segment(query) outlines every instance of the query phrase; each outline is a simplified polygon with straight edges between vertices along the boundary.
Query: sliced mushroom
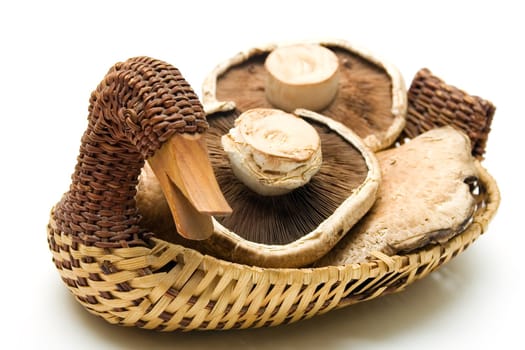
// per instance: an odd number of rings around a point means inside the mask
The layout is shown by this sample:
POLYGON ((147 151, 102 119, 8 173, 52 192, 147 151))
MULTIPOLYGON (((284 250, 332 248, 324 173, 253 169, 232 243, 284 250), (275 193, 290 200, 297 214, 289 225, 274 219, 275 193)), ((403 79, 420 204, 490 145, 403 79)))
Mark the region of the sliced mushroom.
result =
POLYGON ((340 123, 313 112, 298 110, 296 114, 306 118, 320 137, 323 162, 319 170, 308 183, 286 194, 275 196, 263 196, 253 191, 237 178, 233 171, 228 157, 222 146, 221 138, 233 128, 238 114, 234 111, 213 114, 207 117, 210 126, 207 136, 210 158, 221 190, 233 210, 231 216, 215 218, 215 229, 210 238, 198 242, 185 240, 178 235, 172 221, 166 219, 170 214, 165 205, 161 192, 154 189, 157 185, 155 177, 143 172, 137 195, 137 205, 143 217, 142 225, 151 229, 162 239, 184 245, 208 254, 239 263, 273 267, 296 267, 308 265, 328 252, 342 237, 373 205, 380 180, 379 166, 374 155, 351 130, 340 123))
MULTIPOLYGON (((363 139, 366 146, 376 151, 386 148, 394 142, 404 127, 407 107, 407 98, 405 84, 398 70, 392 65, 380 59, 363 49, 341 40, 328 40, 320 42, 307 42, 259 47, 243 52, 220 64, 209 74, 203 85, 203 105, 208 114, 235 109, 239 114, 249 109, 258 108, 278 108, 290 111, 297 106, 313 109, 322 114, 341 122, 350 128, 363 139), (308 60, 323 61, 312 65, 325 79, 304 73, 313 69, 304 69, 301 81, 298 76, 294 80, 282 78, 272 58, 274 52, 295 47, 306 47, 321 46, 334 54, 338 62, 336 71, 329 59, 323 59, 323 55, 314 53, 308 56, 308 60)), ((283 68, 292 73, 301 74, 301 69, 294 67, 291 61, 283 68)), ((316 50, 302 50, 308 53, 316 50)), ((281 62, 287 61, 282 57, 281 62)))
POLYGON ((384 151, 377 154, 382 174, 382 179, 376 203, 363 219, 355 225, 340 243, 315 265, 322 266, 363 262, 372 257, 375 251, 390 255, 402 252, 408 252, 432 243, 443 243, 462 231, 473 215, 476 207, 476 200, 471 190, 471 186, 478 177, 477 162, 471 155, 470 141, 464 133, 452 127, 448 126, 425 132, 402 146, 384 151))

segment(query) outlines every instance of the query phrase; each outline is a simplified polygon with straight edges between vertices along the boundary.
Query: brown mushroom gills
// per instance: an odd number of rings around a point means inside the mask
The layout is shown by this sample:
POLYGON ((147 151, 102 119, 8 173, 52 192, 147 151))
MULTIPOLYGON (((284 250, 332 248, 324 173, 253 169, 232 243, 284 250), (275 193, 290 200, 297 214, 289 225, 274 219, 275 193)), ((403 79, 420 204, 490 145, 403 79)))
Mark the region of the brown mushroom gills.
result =
POLYGON ((289 243, 312 231, 334 211, 366 179, 368 168, 361 154, 338 134, 318 123, 312 123, 321 138, 323 163, 317 174, 313 176, 309 183, 285 195, 270 197, 261 196, 251 191, 237 179, 230 167, 229 161, 220 143, 220 137, 228 132, 233 125, 236 117, 235 113, 209 116, 208 146, 210 157, 218 182, 225 197, 232 208, 233 214, 226 218, 216 218, 222 225, 246 239, 256 242, 268 244, 284 244, 289 243))
MULTIPOLYGON (((309 183, 287 194, 269 197, 262 196, 252 191, 234 175, 229 159, 222 147, 221 138, 234 126, 234 122, 239 114, 234 111, 223 113, 218 113, 208 116, 209 128, 206 136, 210 159, 218 182, 222 192, 232 209, 232 214, 228 217, 220 217, 216 218, 223 226, 245 239, 254 242, 266 244, 286 244, 296 240, 312 231, 331 215, 365 180, 369 170, 362 154, 341 136, 321 123, 310 121, 321 138, 323 163, 317 174, 313 176, 309 183)), ((181 238, 176 232, 173 222, 168 218, 152 213, 144 216, 143 225, 155 231, 160 238, 171 242, 180 243, 208 253, 204 244, 197 246, 181 238)), ((160 200, 155 199, 156 212, 163 213, 160 200)), ((147 208, 150 204, 138 202, 138 207, 147 208)), ((148 181, 142 181, 142 186, 147 186, 148 181)), ((145 188, 141 191, 148 191, 151 195, 151 189, 145 188)))
MULTIPOLYGON (((371 134, 381 134, 391 126, 395 118, 391 110, 392 106, 392 85, 390 77, 385 70, 346 50, 335 47, 328 47, 335 53, 339 60, 340 81, 337 95, 328 107, 318 112, 344 124, 349 127, 357 134, 363 138, 371 134)), ((216 91, 217 99, 221 101, 234 101, 237 109, 240 113, 253 108, 275 108, 266 98, 265 87, 268 74, 264 65, 268 51, 251 57, 246 61, 230 68, 217 79, 217 87, 216 91)))

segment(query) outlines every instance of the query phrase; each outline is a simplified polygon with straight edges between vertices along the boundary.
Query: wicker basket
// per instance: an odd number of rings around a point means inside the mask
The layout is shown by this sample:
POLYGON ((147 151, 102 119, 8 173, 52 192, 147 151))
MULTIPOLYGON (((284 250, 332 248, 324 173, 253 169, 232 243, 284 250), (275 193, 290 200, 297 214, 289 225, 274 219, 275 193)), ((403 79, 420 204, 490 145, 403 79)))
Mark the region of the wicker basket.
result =
MULTIPOLYGON (((75 233, 73 229, 91 229, 89 225, 71 224, 72 230, 63 230, 57 223, 54 207, 48 227, 48 240, 54 263, 67 287, 81 304, 90 312, 103 318, 110 323, 165 331, 227 329, 273 326, 294 322, 346 306, 403 290, 407 286, 430 273, 463 251, 483 233, 496 212, 500 201, 498 188, 493 178, 481 167, 478 188, 480 203, 471 223, 464 231, 443 245, 432 245, 411 254, 391 256, 377 253, 375 259, 367 263, 300 269, 261 268, 233 263, 201 254, 194 250, 154 238, 143 237, 132 232, 117 244, 94 244, 88 234, 84 236, 75 233)), ((409 114, 406 127, 401 139, 414 136, 436 125, 453 124, 469 133, 474 145, 473 154, 481 160, 494 109, 491 103, 477 97, 470 96, 436 78, 426 69, 416 75, 408 94, 409 114)))

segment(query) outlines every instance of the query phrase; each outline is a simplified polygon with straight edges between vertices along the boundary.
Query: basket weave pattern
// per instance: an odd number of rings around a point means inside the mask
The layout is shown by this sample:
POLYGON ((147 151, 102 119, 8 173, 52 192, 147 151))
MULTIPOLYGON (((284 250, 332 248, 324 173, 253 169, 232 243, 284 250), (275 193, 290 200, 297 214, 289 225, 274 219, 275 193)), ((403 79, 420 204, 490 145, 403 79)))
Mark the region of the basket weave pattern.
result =
POLYGON ((139 57, 114 65, 91 96, 89 108, 88 127, 81 140, 80 152, 70 188, 54 211, 57 228, 83 244, 106 248, 125 247, 148 244, 144 241, 150 234, 139 227, 140 219, 135 201, 137 180, 145 159, 153 154, 163 143, 176 133, 203 133, 208 127, 203 109, 196 95, 177 69, 164 62, 145 57, 139 57))
MULTIPOLYGON (((499 194, 495 181, 480 167, 480 196, 484 199, 468 228, 445 244, 431 246, 411 254, 391 256, 377 253, 375 259, 367 263, 317 268, 288 269, 260 268, 237 264, 206 256, 188 248, 145 236, 139 237, 140 228, 134 218, 114 236, 96 234, 81 236, 85 229, 96 229, 71 220, 91 219, 93 215, 91 206, 79 207, 72 198, 67 199, 68 206, 79 211, 70 213, 70 218, 64 214, 64 200, 54 208, 48 227, 48 240, 55 264, 65 284, 79 302, 89 311, 114 324, 160 330, 226 329, 271 326, 302 320, 334 309, 402 290, 416 280, 425 276, 464 250, 485 231, 499 204, 499 194), (138 226, 132 234, 127 234, 127 228, 138 226), (84 237, 94 237, 94 242, 84 237)), ((425 118, 436 118, 435 113, 419 115, 423 119, 409 118, 408 130, 419 130, 418 124, 425 118)), ((133 216, 132 206, 133 180, 125 184, 129 193, 123 196, 133 216)), ((87 151, 94 159, 105 158, 106 152, 94 153, 87 151)), ((83 181, 76 182, 74 175, 72 188, 82 187, 83 181)), ((101 190, 93 186, 81 195, 89 197, 91 190, 101 190)), ((140 165, 140 160, 133 167, 140 165)))
POLYGON ((486 144, 495 110, 495 106, 489 101, 479 97, 470 95, 459 89, 446 83, 434 75, 427 69, 421 69, 414 78, 408 92, 408 97, 411 102, 408 107, 407 124, 403 132, 407 137, 412 138, 430 129, 447 125, 452 125, 460 129, 468 135, 472 144, 472 154, 481 159, 485 151, 486 144))

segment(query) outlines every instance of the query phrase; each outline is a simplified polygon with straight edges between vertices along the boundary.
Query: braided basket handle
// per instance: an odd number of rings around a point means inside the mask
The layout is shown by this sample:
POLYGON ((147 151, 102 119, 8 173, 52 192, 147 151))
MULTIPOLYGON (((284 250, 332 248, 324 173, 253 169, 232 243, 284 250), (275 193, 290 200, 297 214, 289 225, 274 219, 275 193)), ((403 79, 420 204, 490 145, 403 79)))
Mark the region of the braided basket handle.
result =
POLYGON ((467 134, 471 140, 473 157, 474 156, 482 161, 491 124, 496 107, 489 101, 469 94, 453 86, 449 85, 425 68, 416 73, 408 92, 408 109, 406 126, 399 139, 412 138, 430 129, 447 125, 455 126, 467 134))

